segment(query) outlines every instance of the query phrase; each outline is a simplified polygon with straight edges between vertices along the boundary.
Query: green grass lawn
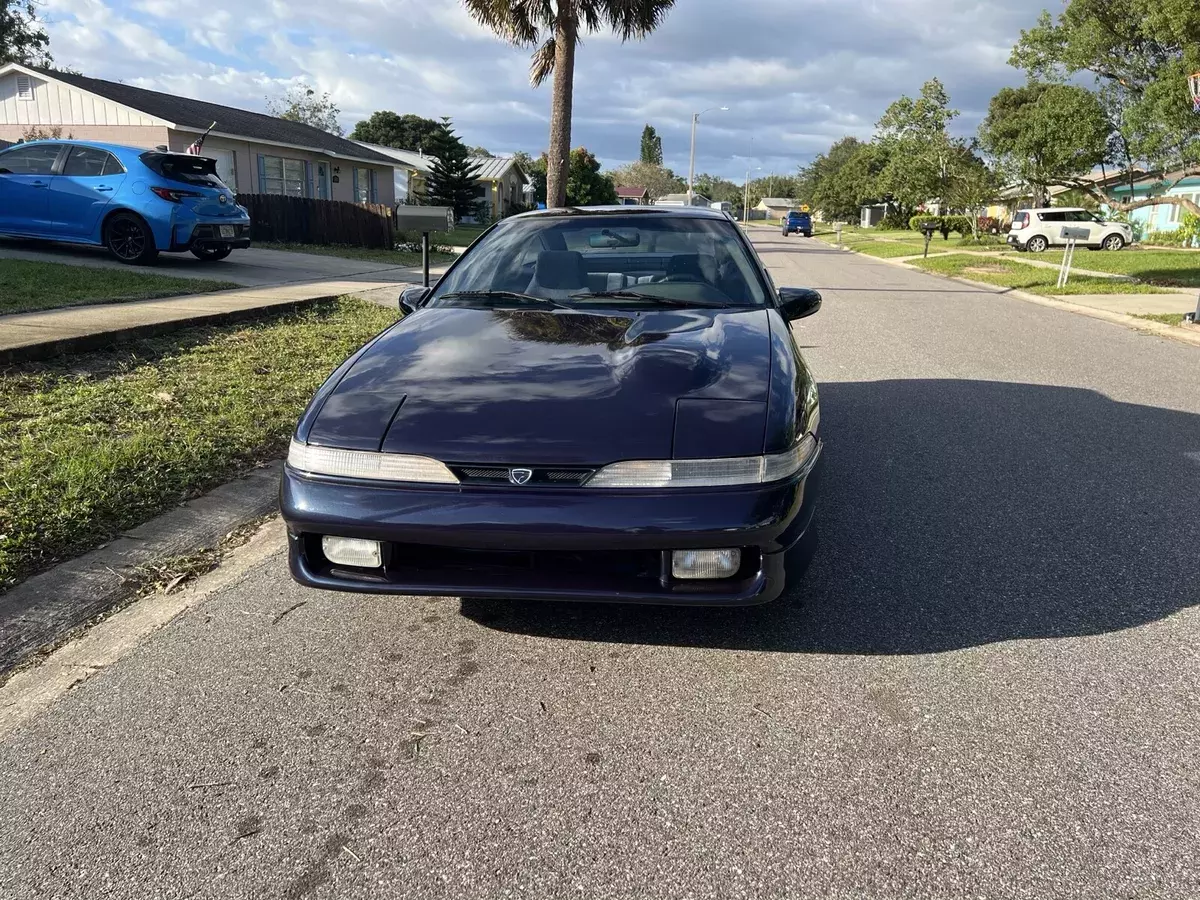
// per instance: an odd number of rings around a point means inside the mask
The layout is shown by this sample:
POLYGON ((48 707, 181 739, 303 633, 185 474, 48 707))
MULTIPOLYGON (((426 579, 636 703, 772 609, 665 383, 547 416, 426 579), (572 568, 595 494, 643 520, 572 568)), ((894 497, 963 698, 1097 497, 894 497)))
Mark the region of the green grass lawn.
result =
MULTIPOLYGON (((924 251, 923 242, 877 241, 873 242, 857 242, 850 246, 857 252, 879 258, 892 258, 908 256, 920 256, 924 251)), ((929 249, 931 254, 939 252, 939 248, 931 244, 929 249)))
MULTIPOLYGON (((380 248, 366 248, 343 245, 317 245, 274 242, 257 242, 253 245, 258 248, 336 257, 374 262, 403 267, 413 267, 422 265, 421 252, 388 250, 380 248)), ((456 255, 431 252, 431 265, 445 264, 454 260, 456 255)), ((431 246, 438 243, 431 234, 431 246)))
POLYGON ((1056 287, 1058 272, 1054 269, 1031 266, 1005 258, 985 258, 962 254, 911 261, 913 265, 927 271, 1018 289, 1041 295, 1152 293, 1168 292, 1164 288, 1105 278, 1072 275, 1066 287, 1061 289, 1056 287))
MULTIPOLYGON (((491 226, 460 224, 450 232, 440 233, 431 233, 430 240, 432 245, 463 247, 468 246, 491 226)), ((401 232, 400 242, 408 242, 419 243, 422 235, 412 232, 401 232)))
POLYGON ((4 258, 0 263, 0 314, 7 314, 64 307, 155 298, 236 288, 236 284, 209 279, 199 280, 172 277, 138 269, 113 269, 4 258))
POLYGON ((63 363, 22 365, 0 375, 0 590, 60 559, 76 555, 260 463, 283 455, 300 412, 326 375, 367 339, 396 320, 396 312, 349 298, 298 313, 231 326, 194 328, 130 343, 115 352, 73 355, 63 363))
MULTIPOLYGON (((1148 284, 1176 287, 1200 287, 1200 252, 1166 251, 1127 249, 1116 252, 1108 251, 1091 252, 1076 250, 1072 267, 1107 273, 1129 275, 1148 284)), ((1063 251, 1059 250, 1031 255, 1037 260, 1054 263, 1061 262, 1063 251)))

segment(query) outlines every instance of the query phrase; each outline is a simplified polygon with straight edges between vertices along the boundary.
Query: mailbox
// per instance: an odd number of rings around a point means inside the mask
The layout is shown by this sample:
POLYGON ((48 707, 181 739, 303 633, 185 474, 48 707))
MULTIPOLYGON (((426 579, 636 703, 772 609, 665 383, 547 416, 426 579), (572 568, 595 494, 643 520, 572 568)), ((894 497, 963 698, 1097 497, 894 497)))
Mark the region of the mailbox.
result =
POLYGON ((1089 240, 1091 233, 1089 228, 1072 227, 1066 226, 1061 229, 1060 237, 1065 240, 1089 240))
POLYGON ((396 229, 403 231, 414 231, 423 233, 436 232, 447 232, 454 229, 454 213, 452 207, 432 206, 398 206, 396 212, 396 229))

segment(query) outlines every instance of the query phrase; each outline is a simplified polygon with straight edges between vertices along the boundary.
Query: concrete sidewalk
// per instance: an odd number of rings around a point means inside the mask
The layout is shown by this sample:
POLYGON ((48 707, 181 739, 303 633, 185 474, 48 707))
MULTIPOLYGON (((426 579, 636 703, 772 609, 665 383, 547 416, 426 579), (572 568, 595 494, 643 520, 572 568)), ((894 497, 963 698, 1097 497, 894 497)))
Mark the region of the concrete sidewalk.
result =
MULTIPOLYGON (((356 278, 352 280, 333 280, 250 288, 153 300, 91 305, 0 316, 0 363, 46 358, 65 352, 77 352, 108 345, 124 338, 160 333, 199 323, 213 323, 248 318, 262 311, 293 308, 348 294, 378 293, 383 289, 398 294, 404 283, 356 278)), ((413 282, 419 282, 419 273, 412 276, 413 282)))

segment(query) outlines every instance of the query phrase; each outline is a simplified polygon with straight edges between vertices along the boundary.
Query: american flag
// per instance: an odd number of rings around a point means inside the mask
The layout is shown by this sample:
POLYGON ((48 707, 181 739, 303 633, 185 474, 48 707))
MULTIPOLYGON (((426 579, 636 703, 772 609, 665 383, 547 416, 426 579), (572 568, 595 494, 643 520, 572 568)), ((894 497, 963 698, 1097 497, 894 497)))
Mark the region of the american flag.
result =
POLYGON ((214 121, 199 138, 186 148, 185 153, 189 155, 201 155, 202 149, 205 139, 211 131, 215 128, 217 123, 214 121))

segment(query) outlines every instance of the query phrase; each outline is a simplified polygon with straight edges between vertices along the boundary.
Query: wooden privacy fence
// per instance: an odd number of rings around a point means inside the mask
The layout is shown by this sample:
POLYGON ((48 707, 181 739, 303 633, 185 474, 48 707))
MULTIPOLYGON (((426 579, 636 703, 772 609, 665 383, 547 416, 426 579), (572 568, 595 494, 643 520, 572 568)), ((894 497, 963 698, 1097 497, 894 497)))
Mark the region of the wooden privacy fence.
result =
POLYGON ((249 211, 251 222, 251 240, 258 242, 282 242, 306 244, 338 244, 362 247, 393 249, 396 241, 393 210, 385 205, 356 203, 279 195, 239 194, 236 201, 249 211))

